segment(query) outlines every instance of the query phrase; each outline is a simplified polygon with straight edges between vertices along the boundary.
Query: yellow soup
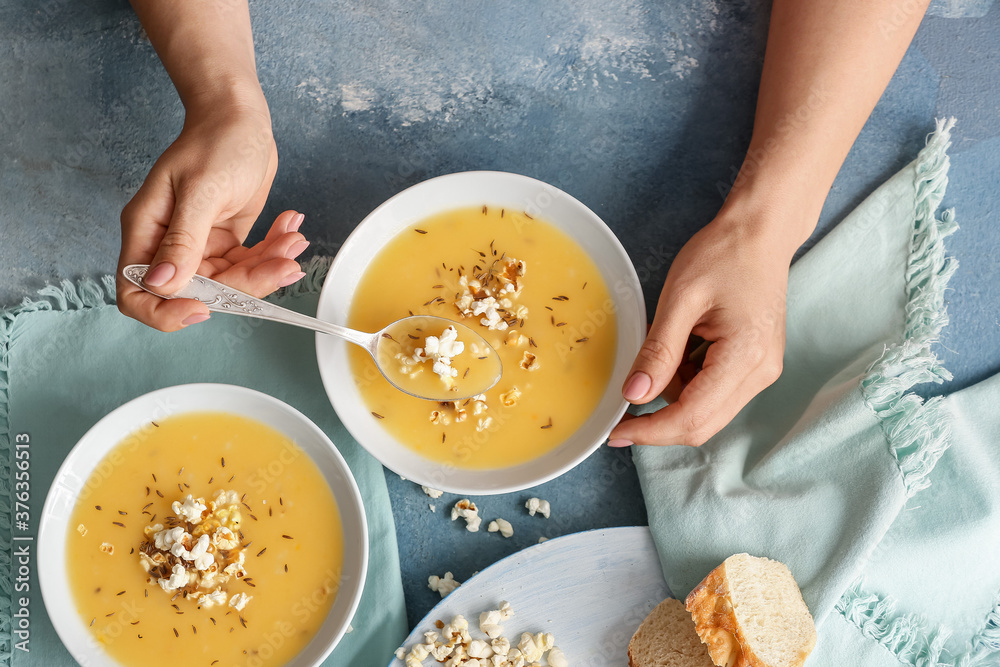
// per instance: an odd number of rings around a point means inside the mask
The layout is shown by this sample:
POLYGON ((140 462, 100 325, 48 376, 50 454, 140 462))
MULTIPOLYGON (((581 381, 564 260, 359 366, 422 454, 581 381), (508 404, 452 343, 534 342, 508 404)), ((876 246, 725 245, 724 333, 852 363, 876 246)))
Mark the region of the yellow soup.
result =
MULTIPOLYGON (((547 222, 496 206, 453 210, 424 221, 394 237, 369 265, 354 295, 349 316, 350 327, 376 332, 395 320, 412 315, 433 315, 452 319, 473 328, 497 350, 504 366, 501 380, 485 394, 467 400, 432 402, 404 395, 383 379, 364 350, 350 349, 351 367, 366 405, 389 433, 425 457, 460 467, 484 469, 511 466, 539 457, 565 440, 581 426, 597 406, 607 386, 615 362, 616 326, 613 302, 596 265, 570 237, 547 222)), ((454 369, 456 382, 471 364, 459 353, 443 367, 438 366, 438 356, 428 360, 427 340, 414 337, 396 360, 400 365, 395 371, 446 383, 449 367, 454 369)))
POLYGON ((213 667, 283 665, 306 646, 326 618, 340 581, 343 547, 339 513, 329 486, 311 459, 284 435, 254 420, 221 413, 190 413, 152 423, 127 438, 102 460, 86 485, 71 519, 66 562, 76 605, 96 641, 123 665, 213 667))

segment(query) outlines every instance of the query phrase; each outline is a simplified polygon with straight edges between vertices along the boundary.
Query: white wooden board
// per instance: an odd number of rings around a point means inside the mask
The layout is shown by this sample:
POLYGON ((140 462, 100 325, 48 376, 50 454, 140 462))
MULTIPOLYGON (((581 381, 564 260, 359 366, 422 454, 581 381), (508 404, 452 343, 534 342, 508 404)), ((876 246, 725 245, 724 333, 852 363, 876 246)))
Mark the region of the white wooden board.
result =
MULTIPOLYGON (((588 531, 558 538, 527 548, 496 563, 464 583, 439 603, 414 629, 404 645, 408 648, 423 641, 423 632, 436 629, 433 624, 439 619, 447 623, 458 613, 469 619, 473 637, 485 638, 477 629, 480 612, 495 608, 503 600, 509 601, 515 612, 514 618, 504 624, 506 635, 515 645, 522 632, 551 632, 573 667, 617 667, 627 664, 626 647, 634 631, 653 607, 671 594, 663 578, 652 538, 647 527, 622 527, 588 531)), ((401 661, 393 660, 389 667, 399 667, 401 661)), ((431 657, 424 664, 436 664, 431 657)))

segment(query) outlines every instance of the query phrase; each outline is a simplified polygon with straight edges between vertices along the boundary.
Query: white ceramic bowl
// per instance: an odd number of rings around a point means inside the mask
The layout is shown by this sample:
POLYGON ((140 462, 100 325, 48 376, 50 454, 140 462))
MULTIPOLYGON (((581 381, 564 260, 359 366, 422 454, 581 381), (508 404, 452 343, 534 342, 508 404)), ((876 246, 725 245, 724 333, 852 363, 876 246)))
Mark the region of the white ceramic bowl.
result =
POLYGON ((377 253, 399 232, 432 215, 461 207, 499 206, 522 211, 553 224, 574 239, 598 266, 614 300, 618 327, 618 341, 614 368, 603 398, 588 420, 567 441, 533 461, 492 471, 449 467, 421 456, 389 435, 367 409, 349 370, 347 343, 324 334, 317 334, 317 357, 323 382, 335 410, 354 437, 383 464, 406 479, 438 489, 459 494, 500 494, 528 488, 549 480, 574 467, 602 444, 627 407, 620 389, 646 334, 645 308, 639 280, 625 249, 604 222, 582 203, 553 186, 528 177, 504 172, 463 172, 439 177, 417 184, 391 198, 366 217, 344 243, 330 269, 319 301, 318 318, 346 325, 353 295, 365 270, 377 253))
POLYGON ((325 621, 313 639, 288 666, 293 667, 313 667, 323 662, 344 635, 359 603, 364 586, 368 559, 367 525, 360 492, 346 463, 327 436, 305 416, 290 406, 268 395, 242 387, 218 384, 191 384, 165 388, 139 397, 117 408, 94 425, 75 446, 58 471, 44 504, 38 539, 39 580, 43 599, 53 625, 64 644, 79 664, 101 667, 119 667, 119 663, 107 655, 91 635, 72 598, 65 560, 69 521, 79 493, 95 468, 110 450, 151 421, 193 411, 217 411, 248 417, 267 424, 292 440, 312 459, 326 479, 334 495, 341 517, 344 541, 343 573, 336 599, 325 621))

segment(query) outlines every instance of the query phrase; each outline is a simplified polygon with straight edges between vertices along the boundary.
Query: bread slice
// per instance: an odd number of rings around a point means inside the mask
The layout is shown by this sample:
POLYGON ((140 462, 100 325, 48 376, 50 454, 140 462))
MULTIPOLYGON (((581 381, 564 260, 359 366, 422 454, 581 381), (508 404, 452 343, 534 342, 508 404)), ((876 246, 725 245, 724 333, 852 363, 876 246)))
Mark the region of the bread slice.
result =
POLYGON ((633 635, 628 647, 629 667, 713 667, 707 648, 699 639, 690 615, 679 600, 668 598, 652 610, 633 635))
POLYGON ((816 644, 815 625, 792 574, 786 565, 769 559, 738 554, 728 558, 686 597, 686 608, 694 619, 697 633, 707 646, 715 665, 727 667, 801 667, 816 644))

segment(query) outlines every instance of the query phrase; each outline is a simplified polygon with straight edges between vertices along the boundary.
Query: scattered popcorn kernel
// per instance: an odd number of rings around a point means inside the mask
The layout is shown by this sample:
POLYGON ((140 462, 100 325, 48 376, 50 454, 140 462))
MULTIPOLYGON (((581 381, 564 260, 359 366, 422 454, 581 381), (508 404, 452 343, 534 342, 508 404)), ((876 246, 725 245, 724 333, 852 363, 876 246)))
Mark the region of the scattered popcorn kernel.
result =
POLYGON ((461 584, 453 578, 453 574, 449 570, 442 578, 432 574, 428 579, 428 586, 431 590, 439 593, 442 598, 454 591, 461 584))
POLYGON ((84 524, 80 523, 77 528, 78 533, 82 536, 86 536, 87 532, 88 532, 87 529, 84 524))
POLYGON ((454 521, 461 517, 466 520, 466 527, 469 532, 478 532, 481 522, 476 504, 468 499, 460 499, 453 507, 451 513, 451 519, 454 521))
POLYGON ((499 532, 505 538, 510 538, 513 534, 513 529, 511 524, 507 521, 501 518, 499 518, 489 523, 488 528, 488 532, 499 532))
POLYGON ((114 555, 115 548, 113 544, 106 542, 102 542, 99 548, 101 552, 110 555, 114 555))
POLYGON ((528 500, 525 505, 531 517, 537 513, 541 514, 544 518, 548 519, 550 517, 551 509, 549 501, 533 497, 528 500))
POLYGON ((436 499, 443 495, 443 491, 442 491, 425 486, 422 485, 421 488, 424 493, 431 498, 436 499))

